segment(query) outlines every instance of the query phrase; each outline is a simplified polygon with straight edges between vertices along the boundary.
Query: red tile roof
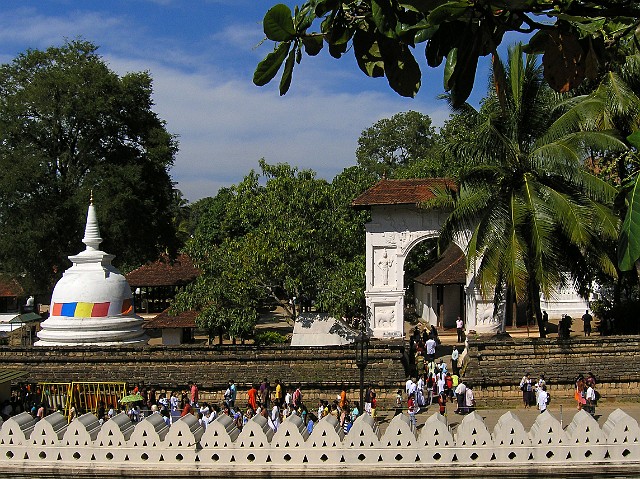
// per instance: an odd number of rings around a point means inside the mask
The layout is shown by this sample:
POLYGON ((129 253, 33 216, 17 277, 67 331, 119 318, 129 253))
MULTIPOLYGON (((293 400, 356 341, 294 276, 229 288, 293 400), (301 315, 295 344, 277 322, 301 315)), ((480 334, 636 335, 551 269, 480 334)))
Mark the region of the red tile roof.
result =
POLYGON ((24 296, 24 291, 23 289, 16 279, 15 279, 3 274, 0 274, 0 297, 20 297, 24 296))
POLYGON ((433 189, 456 188, 454 181, 446 178, 425 178, 423 179, 382 179, 375 185, 353 200, 352 206, 362 208, 374 205, 417 204, 421 203, 434 197, 433 189))
POLYGON ((414 279, 417 282, 426 285, 466 284, 466 265, 465 256, 462 250, 456 244, 451 244, 445 251, 434 266, 414 279))
POLYGON ((165 255, 153 263, 149 263, 138 268, 126 275, 126 278, 132 288, 148 286, 175 286, 188 284, 194 280, 201 272, 195 267, 187 254, 181 254, 173 261, 165 255))
POLYGON ((196 319, 198 312, 194 311, 186 311, 174 316, 169 314, 168 309, 143 324, 143 328, 148 329, 179 328, 196 328, 196 319))

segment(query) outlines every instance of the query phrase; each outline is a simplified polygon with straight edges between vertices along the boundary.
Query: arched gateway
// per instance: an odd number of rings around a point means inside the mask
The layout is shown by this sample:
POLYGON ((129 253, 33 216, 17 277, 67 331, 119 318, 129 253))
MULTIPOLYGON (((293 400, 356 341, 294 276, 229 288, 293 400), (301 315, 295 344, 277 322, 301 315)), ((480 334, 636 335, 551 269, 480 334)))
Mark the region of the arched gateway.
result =
MULTIPOLYGON (((370 312, 369 328, 374 338, 402 337, 404 333, 403 314, 405 303, 404 265, 409 253, 415 245, 426 239, 437 238, 443 222, 449 211, 439 210, 427 210, 419 208, 419 204, 433 197, 432 189, 451 185, 450 180, 431 178, 430 179, 382 180, 354 200, 352 204, 357 208, 368 208, 371 212, 371 222, 366 225, 366 302, 370 312)), ((464 305, 461 312, 467 330, 472 329, 480 332, 489 333, 498 331, 501 321, 493 316, 493 303, 483 299, 475 287, 472 273, 466 272, 464 283, 464 305)), ((467 251, 462 234, 456 243, 462 251, 467 251)))
MULTIPOLYGON (((353 207, 371 209, 371 222, 366 225, 366 304, 370 311, 369 329, 374 338, 404 337, 403 315, 405 304, 404 266, 411 249, 423 240, 438 237, 440 229, 449 212, 442 210, 428 210, 419 208, 420 204, 433 197, 433 190, 451 185, 451 180, 436 178, 423 179, 382 180, 354 200, 353 207)), ((456 299, 455 289, 451 288, 443 297, 436 298, 432 296, 427 307, 432 307, 445 301, 462 303, 457 312, 464 320, 466 331, 474 330, 478 333, 489 334, 498 332, 502 325, 504 311, 494 317, 493 300, 484 299, 475 285, 473 271, 467 271, 465 267, 458 281, 462 289, 461 299, 456 299)), ((542 308, 547 310, 551 318, 558 317, 563 313, 580 315, 588 306, 570 286, 558 289, 555 298, 548 300, 542 297, 542 308)), ((454 242, 463 253, 467 248, 465 234, 461 233, 454 242)), ((440 297, 443 290, 437 290, 440 297)))

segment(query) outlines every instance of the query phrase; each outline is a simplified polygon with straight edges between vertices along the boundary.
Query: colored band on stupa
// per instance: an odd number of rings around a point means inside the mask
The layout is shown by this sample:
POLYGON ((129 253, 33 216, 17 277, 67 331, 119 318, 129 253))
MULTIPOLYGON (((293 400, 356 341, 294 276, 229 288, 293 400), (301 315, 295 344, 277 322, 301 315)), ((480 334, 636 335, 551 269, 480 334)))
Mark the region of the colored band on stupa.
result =
POLYGON ((52 312, 53 316, 78 317, 103 317, 117 315, 128 315, 133 313, 133 307, 131 299, 125 299, 121 304, 109 302, 94 303, 82 302, 53 303, 52 312))

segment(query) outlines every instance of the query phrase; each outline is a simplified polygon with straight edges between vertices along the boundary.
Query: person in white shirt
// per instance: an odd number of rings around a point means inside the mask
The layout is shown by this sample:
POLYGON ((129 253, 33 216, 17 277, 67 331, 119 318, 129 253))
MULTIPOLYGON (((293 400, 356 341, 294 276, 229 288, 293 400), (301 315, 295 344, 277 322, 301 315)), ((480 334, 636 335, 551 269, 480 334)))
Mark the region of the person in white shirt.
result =
POLYGON ((458 406, 457 404, 457 408, 454 412, 460 414, 464 414, 465 410, 466 386, 460 377, 459 383, 455 390, 458 406))
POLYGON ((426 404, 424 393, 424 389, 426 384, 424 379, 421 375, 416 385, 416 402, 419 407, 424 407, 426 404))
POLYGON ((426 342, 425 346, 426 348, 426 357, 427 361, 434 361, 436 352, 436 341, 431 336, 426 342))
POLYGON ((470 385, 466 387, 465 398, 465 405, 466 409, 465 413, 467 413, 472 412, 475 408, 475 400, 473 392, 471 385, 470 385))
POLYGON ((586 405, 585 409, 593 416, 595 415, 596 401, 596 395, 594 387, 591 384, 587 389, 586 395, 585 400, 586 398, 586 405))
POLYGON ((410 382, 408 385, 407 395, 408 394, 414 394, 414 399, 417 389, 417 385, 414 379, 415 378, 411 378, 410 382))
POLYGON ((547 391, 546 390, 546 385, 542 385, 538 391, 537 402, 538 409, 539 409, 541 413, 545 411, 547 408, 548 401, 549 395, 547 391))
POLYGON ((444 391, 446 382, 443 373, 438 373, 436 377, 437 377, 437 392, 438 396, 442 394, 444 391))
POLYGON ((280 411, 278 405, 274 403, 271 413, 268 419, 269 419, 268 423, 271 428, 274 432, 274 434, 278 430, 280 423, 280 411))
POLYGON ((459 343, 463 342, 463 338, 464 330, 463 331, 464 325, 463 321, 460 316, 458 316, 456 322, 457 335, 457 339, 458 343, 459 343))
POLYGON ((455 348, 454 346, 451 357, 451 362, 453 374, 458 375, 459 375, 458 362, 459 356, 459 352, 456 346, 455 348))
POLYGON ((174 411, 178 411, 179 399, 176 392, 173 392, 170 399, 171 410, 174 411))
POLYGON ((409 395, 412 388, 413 379, 410 377, 409 377, 406 382, 405 385, 405 391, 407 395, 409 395))

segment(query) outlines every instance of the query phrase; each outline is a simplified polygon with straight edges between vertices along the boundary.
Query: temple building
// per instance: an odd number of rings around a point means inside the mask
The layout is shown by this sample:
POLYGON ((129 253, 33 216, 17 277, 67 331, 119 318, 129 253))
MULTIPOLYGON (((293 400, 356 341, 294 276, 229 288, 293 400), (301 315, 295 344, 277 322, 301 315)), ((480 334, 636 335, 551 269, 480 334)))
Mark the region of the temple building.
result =
POLYGON ((131 289, 126 279, 116 268, 111 265, 114 255, 108 254, 98 249, 102 241, 100 234, 94 205, 92 200, 88 209, 87 220, 83 242, 86 246, 85 250, 69 258, 73 264, 64 274, 55 287, 52 295, 49 318, 41 324, 42 329, 38 334, 39 340, 34 344, 38 346, 58 346, 144 344, 148 341, 142 327, 143 319, 135 314, 131 289))

